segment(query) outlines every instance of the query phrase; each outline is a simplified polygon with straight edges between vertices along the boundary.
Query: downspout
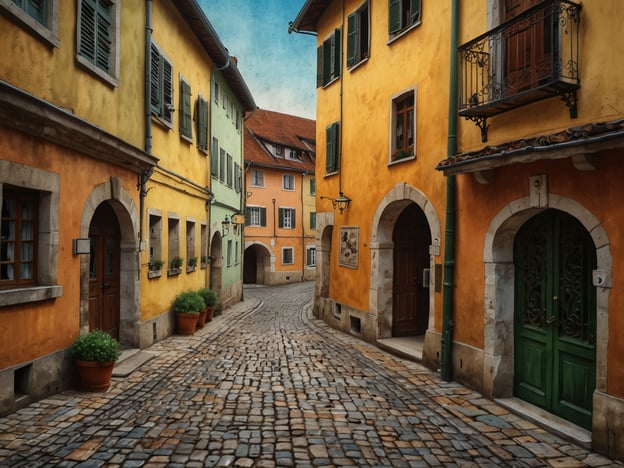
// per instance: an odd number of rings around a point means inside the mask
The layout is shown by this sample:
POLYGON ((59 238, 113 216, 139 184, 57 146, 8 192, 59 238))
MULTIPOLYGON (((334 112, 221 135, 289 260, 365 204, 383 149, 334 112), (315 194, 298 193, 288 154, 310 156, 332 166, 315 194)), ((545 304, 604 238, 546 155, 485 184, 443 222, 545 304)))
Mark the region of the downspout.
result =
POLYGON ((302 276, 301 281, 303 282, 305 278, 305 272, 307 252, 305 246, 305 227, 304 192, 304 187, 305 177, 309 171, 302 172, 301 195, 301 213, 302 217, 301 228, 302 253, 302 276))
MULTIPOLYGON (((145 137, 144 149, 148 154, 152 154, 151 113, 151 47, 152 25, 152 0, 146 0, 145 40, 145 60, 144 83, 145 137)), ((146 184, 153 173, 153 167, 148 170, 141 173, 139 177, 139 214, 140 218, 139 227, 139 251, 143 251, 143 228, 144 220, 145 198, 147 194, 146 184)))
MULTIPOLYGON (((446 222, 445 231, 443 301, 443 317, 441 343, 441 378, 449 382, 452 378, 452 343, 454 324, 453 316, 454 308, 454 282, 455 260, 456 216, 456 182, 455 175, 447 176, 446 205, 446 222)), ((459 20, 459 0, 452 0, 450 51, 450 72, 449 95, 448 130, 447 157, 453 157, 457 152, 457 126, 458 104, 457 76, 458 72, 457 55, 459 20)))
MULTIPOLYGON (((342 183, 342 160, 343 138, 344 129, 343 114, 343 86, 344 76, 342 72, 343 64, 344 49, 341 44, 340 50, 341 52, 340 71, 339 108, 340 127, 339 130, 339 160, 338 173, 339 193, 341 197, 343 192, 342 183)), ((341 0, 341 30, 343 33, 345 29, 344 26, 344 0, 341 0)), ((343 34, 341 34, 341 43, 343 40, 343 34)))

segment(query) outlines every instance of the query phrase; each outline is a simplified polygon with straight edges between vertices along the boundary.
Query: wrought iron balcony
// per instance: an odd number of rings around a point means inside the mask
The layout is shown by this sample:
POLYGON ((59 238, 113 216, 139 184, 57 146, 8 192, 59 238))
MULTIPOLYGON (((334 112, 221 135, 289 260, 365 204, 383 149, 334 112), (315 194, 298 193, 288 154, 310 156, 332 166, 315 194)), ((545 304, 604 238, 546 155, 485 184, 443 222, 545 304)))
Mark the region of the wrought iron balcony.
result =
POLYGON ((567 0, 547 0, 540 3, 484 34, 459 47, 459 115, 475 122, 481 130, 483 142, 487 141, 487 118, 494 115, 554 96, 560 96, 568 107, 571 118, 575 118, 577 111, 576 90, 580 87, 578 70, 580 5, 567 0))

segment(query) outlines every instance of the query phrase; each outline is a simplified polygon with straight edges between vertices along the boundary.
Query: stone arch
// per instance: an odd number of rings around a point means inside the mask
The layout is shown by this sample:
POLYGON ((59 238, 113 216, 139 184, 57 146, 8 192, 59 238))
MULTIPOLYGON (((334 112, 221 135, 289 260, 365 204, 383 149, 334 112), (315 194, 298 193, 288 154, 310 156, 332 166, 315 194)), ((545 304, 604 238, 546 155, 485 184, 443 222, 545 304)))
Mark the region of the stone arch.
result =
POLYGON ((329 298, 329 287, 331 275, 331 255, 332 241, 334 222, 334 212, 318 212, 316 220, 316 233, 315 237, 316 251, 316 267, 317 269, 315 281, 315 300, 314 315, 322 318, 323 310, 331 308, 331 302, 329 298))
MULTIPOLYGON (((120 292, 120 343, 125 346, 134 347, 139 347, 140 299, 139 258, 137 235, 139 228, 138 210, 134 201, 130 194, 123 186, 122 181, 119 177, 111 176, 109 181, 102 183, 95 187, 87 199, 82 213, 80 225, 80 237, 89 238, 89 227, 94 214, 100 203, 109 202, 117 217, 121 232, 120 259, 120 282, 122 286, 120 292)), ((87 332, 89 325, 89 255, 82 255, 80 261, 80 323, 81 333, 87 332)))
POLYGON ((606 392, 607 379, 608 303, 611 285, 612 258, 607 234, 600 221, 586 208, 574 200, 553 194, 548 194, 547 201, 537 206, 534 200, 529 196, 510 202, 498 212, 491 222, 486 233, 483 255, 485 267, 484 316, 484 346, 483 393, 489 397, 509 397, 513 395, 514 350, 514 298, 515 278, 513 258, 514 239, 519 229, 529 218, 548 208, 556 209, 567 213, 574 217, 583 225, 590 235, 596 247, 597 269, 603 272, 607 280, 604 287, 597 287, 596 302, 597 311, 596 360, 596 390, 606 392))
POLYGON ((222 235, 219 229, 221 228, 220 223, 213 223, 211 231, 212 232, 212 236, 210 240, 209 254, 210 266, 210 271, 209 288, 216 292, 220 302, 222 296, 223 256, 222 235))
MULTIPOLYGON (((439 218, 431 202, 422 192, 402 181, 398 184, 381 200, 373 217, 370 242, 371 262, 369 306, 370 313, 377 317, 377 338, 386 338, 391 336, 392 330, 392 296, 393 274, 393 246, 392 235, 394 226, 400 214, 407 205, 414 203, 420 207, 425 215, 431 234, 432 244, 430 248, 430 269, 434 272, 435 264, 435 256, 439 254, 441 234, 439 218)), ((434 288, 430 287, 429 310, 429 330, 433 327, 435 304, 434 288)))
MULTIPOLYGON (((271 274, 274 270, 275 256, 273 255, 270 247, 261 241, 253 241, 245 243, 245 254, 251 249, 255 249, 256 254, 261 254, 256 258, 255 271, 256 284, 270 285, 272 279, 271 274)), ((246 267, 252 268, 251 264, 246 267)))

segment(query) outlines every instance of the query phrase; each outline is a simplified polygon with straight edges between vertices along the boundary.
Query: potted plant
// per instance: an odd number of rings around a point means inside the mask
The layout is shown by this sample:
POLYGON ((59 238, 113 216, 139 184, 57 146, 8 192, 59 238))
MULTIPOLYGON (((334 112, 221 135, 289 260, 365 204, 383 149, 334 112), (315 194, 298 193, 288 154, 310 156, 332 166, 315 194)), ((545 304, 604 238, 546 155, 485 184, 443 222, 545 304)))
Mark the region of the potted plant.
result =
POLYGON ((187 262, 187 272, 194 271, 196 270, 196 268, 198 261, 198 257, 196 256, 192 256, 194 257, 190 257, 187 262))
POLYGON ((175 314, 176 322, 176 326, 178 334, 187 335, 191 335, 195 332, 200 310, 205 307, 203 299, 200 295, 193 291, 185 291, 177 295, 173 303, 172 309, 175 314))
MULTIPOLYGON (((204 301, 205 305, 205 313, 204 318, 205 322, 209 322, 213 320, 215 307, 217 301, 217 297, 216 292, 208 288, 201 288, 196 292, 201 296, 204 301)), ((202 324, 200 328, 204 326, 202 324)))
POLYGON ((73 342, 71 349, 72 355, 78 368, 83 389, 89 391, 102 392, 107 390, 110 386, 114 364, 119 358, 121 353, 118 341, 102 330, 95 330, 80 336, 73 342))
POLYGON ((162 260, 153 260, 149 265, 149 269, 153 271, 157 271, 161 270, 164 265, 164 261, 162 260))

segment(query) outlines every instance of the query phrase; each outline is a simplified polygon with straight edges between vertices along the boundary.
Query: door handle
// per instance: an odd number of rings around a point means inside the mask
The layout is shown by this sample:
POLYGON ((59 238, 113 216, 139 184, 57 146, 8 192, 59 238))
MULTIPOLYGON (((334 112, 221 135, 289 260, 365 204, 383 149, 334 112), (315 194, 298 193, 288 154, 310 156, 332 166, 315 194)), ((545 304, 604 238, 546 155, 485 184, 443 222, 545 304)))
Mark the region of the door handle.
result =
POLYGON ((547 319, 546 324, 550 325, 554 323, 556 319, 556 318, 554 315, 552 316, 551 317, 547 319))
POLYGON ((105 290, 108 286, 109 288, 109 284, 108 284, 104 282, 102 282, 101 287, 102 290, 105 290))

